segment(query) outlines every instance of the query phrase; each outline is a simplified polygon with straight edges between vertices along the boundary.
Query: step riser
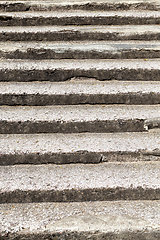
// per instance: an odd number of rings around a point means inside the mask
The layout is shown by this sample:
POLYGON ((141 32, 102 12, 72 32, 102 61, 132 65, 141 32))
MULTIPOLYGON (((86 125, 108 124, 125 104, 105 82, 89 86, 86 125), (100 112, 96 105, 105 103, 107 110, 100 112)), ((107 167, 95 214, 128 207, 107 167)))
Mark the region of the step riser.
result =
POLYGON ((14 165, 19 164, 32 164, 36 165, 43 164, 77 164, 81 163, 86 164, 98 164, 104 162, 129 162, 150 161, 160 161, 160 153, 155 153, 153 152, 149 153, 145 153, 145 151, 142 151, 138 150, 140 151, 130 152, 121 152, 123 151, 115 152, 99 152, 79 151, 72 153, 49 153, 51 152, 45 153, 39 153, 38 151, 34 153, 22 153, 22 154, 17 151, 15 154, 1 154, 0 157, 0 166, 14 165))
POLYGON ((159 69, 145 69, 138 68, 140 69, 115 69, 110 69, 106 70, 102 69, 91 69, 87 70, 81 69, 66 69, 54 68, 51 70, 52 69, 40 70, 35 69, 27 70, 16 70, 0 69, 0 80, 1 82, 5 81, 9 82, 10 81, 20 82, 35 81, 49 81, 56 82, 65 81, 70 79, 74 77, 83 77, 94 78, 100 80, 120 80, 124 81, 125 78, 129 81, 139 80, 140 81, 151 81, 149 80, 155 81, 159 81, 160 71, 159 69))
POLYGON ((96 17, 60 17, 58 18, 54 17, 50 17, 42 18, 44 17, 38 18, 40 17, 27 18, 27 17, 23 19, 17 17, 17 18, 10 16, 6 16, 4 15, 0 16, 0 26, 33 26, 60 25, 109 25, 125 25, 131 24, 135 25, 160 24, 160 18, 158 17, 145 17, 136 17, 108 17, 102 17, 104 16, 96 17))
POLYGON ((18 3, 14 2, 8 3, 10 2, 4 3, 5 2, 0 3, 0 11, 12 12, 13 11, 43 11, 62 10, 79 10, 77 9, 84 10, 104 10, 108 11, 123 10, 158 10, 160 9, 160 5, 149 2, 145 2, 133 3, 130 2, 126 3, 115 3, 117 2, 111 3, 96 3, 90 2, 79 4, 81 3, 65 4, 56 4, 52 3, 48 5, 44 3, 33 4, 25 3, 24 1, 18 3))
POLYGON ((88 95, 83 94, 57 95, 48 95, 38 94, 40 95, 36 94, 0 94, 0 105, 10 105, 15 106, 13 105, 34 106, 56 105, 68 105, 89 104, 132 104, 139 105, 144 104, 142 105, 160 104, 160 93, 153 93, 147 94, 143 93, 113 94, 98 94, 88 95))
POLYGON ((99 121, 86 122, 88 121, 80 122, 69 122, 67 123, 59 121, 55 122, 49 122, 45 121, 35 122, 28 121, 24 122, 16 122, 0 121, 0 134, 19 134, 26 133, 24 134, 39 133, 72 133, 93 132, 97 133, 108 132, 141 132, 146 130, 145 128, 145 124, 144 120, 137 119, 129 120, 117 119, 119 120, 107 121, 103 121, 97 120, 99 121))
MULTIPOLYGON (((52 239, 54 235, 54 239, 58 240, 61 239, 70 240, 95 239, 101 240, 105 239, 106 240, 117 239, 130 240, 135 239, 133 240, 147 239, 158 240, 160 239, 160 235, 159 231, 153 230, 151 232, 147 230, 147 231, 142 230, 144 231, 137 230, 134 232, 128 231, 115 233, 115 232, 108 233, 97 231, 92 231, 84 232, 86 231, 81 232, 80 230, 79 233, 76 229, 76 231, 61 230, 60 234, 58 231, 53 232, 47 231, 49 232, 44 231, 43 233, 31 234, 28 233, 24 234, 19 233, 9 234, 4 235, 3 233, 2 237, 0 234, 1 240, 10 240, 15 238, 19 240, 21 239, 26 240, 30 239, 31 240, 45 240, 52 239)), ((62 227, 63 229, 63 225, 62 223, 62 227)))
POLYGON ((94 201, 105 201, 126 200, 160 200, 160 189, 151 189, 141 188, 141 187, 136 189, 132 188, 128 189, 118 188, 119 187, 111 189, 110 188, 106 189, 105 188, 99 189, 89 189, 79 190, 73 189, 69 190, 57 191, 52 190, 48 191, 33 191, 33 190, 24 192, 26 191, 19 190, 12 192, 8 192, 0 193, 0 203, 22 203, 43 202, 73 202, 94 201))
POLYGON ((94 50, 93 51, 73 50, 68 50, 64 51, 60 48, 59 53, 58 50, 34 49, 29 49, 29 48, 25 50, 27 51, 21 51, 21 49, 15 50, 17 51, 7 52, 0 50, 0 57, 8 59, 34 59, 38 60, 43 59, 144 59, 159 58, 160 54, 160 50, 142 50, 144 49, 138 50, 128 50, 117 51, 115 54, 114 50, 112 51, 102 51, 102 52, 94 50))
POLYGON ((147 41, 160 40, 160 33, 149 33, 151 32, 141 34, 137 33, 126 35, 114 32, 113 33, 105 32, 107 33, 97 32, 89 32, 71 31, 70 30, 64 31, 54 32, 50 31, 42 32, 25 32, 21 33, 17 32, 5 32, 5 29, 4 31, 0 33, 0 37, 1 41, 69 41, 90 40, 109 40, 113 41, 126 40, 142 40, 147 41))

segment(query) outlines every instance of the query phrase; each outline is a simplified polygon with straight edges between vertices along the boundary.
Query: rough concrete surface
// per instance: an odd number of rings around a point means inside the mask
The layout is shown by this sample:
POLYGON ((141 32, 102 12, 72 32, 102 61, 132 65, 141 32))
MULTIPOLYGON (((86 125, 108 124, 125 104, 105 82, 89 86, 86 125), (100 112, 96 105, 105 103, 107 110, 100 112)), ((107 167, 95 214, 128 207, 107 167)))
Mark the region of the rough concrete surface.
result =
POLYGON ((111 240, 140 240, 144 239, 155 240, 159 240, 160 233, 160 201, 116 201, 110 202, 104 201, 104 202, 58 203, 41 203, 19 204, 1 204, 0 207, 1 212, 0 217, 0 236, 2 240, 19 239, 29 240, 48 239, 60 240, 64 239, 79 240, 85 239, 111 240))
POLYGON ((51 164, 41 165, 30 165, 0 166, 0 203, 29 202, 53 202, 84 201, 127 200, 160 200, 160 166, 159 162, 136 162, 132 163, 102 163, 97 165, 85 164, 55 165, 51 164))
POLYGON ((66 133, 89 132, 137 132, 146 131, 153 128, 160 128, 160 105, 144 105, 146 106, 138 105, 96 105, 98 106, 85 105, 63 106, 38 106, 34 107, 28 106, 24 107, 20 106, 0 106, 0 134, 5 134, 13 133, 11 134, 22 133, 66 133))
POLYGON ((143 0, 109 0, 111 1, 97 0, 95 3, 95 0, 82 0, 74 1, 76 0, 64 1, 34 1, 13 1, 7 0, 9 1, 0 1, 0 7, 1 11, 32 11, 36 10, 40 11, 61 10, 72 9, 93 10, 126 10, 133 9, 154 10, 158 10, 160 9, 160 5, 159 0, 147 0, 149 1, 143 0))
POLYGON ((103 11, 89 11, 75 10, 70 11, 66 11, 38 12, 24 12, 0 13, 0 26, 25 26, 48 25, 107 25, 140 24, 160 24, 160 12, 158 11, 120 11, 111 11, 107 12, 103 11))
POLYGON ((14 26, 0 27, 0 37, 1 41, 56 41, 87 40, 110 40, 114 41, 123 40, 142 40, 146 41, 155 40, 160 40, 160 25, 124 25, 123 27, 120 25, 108 26, 102 25, 96 26, 98 25, 85 25, 83 26, 14 26))
POLYGON ((69 59, 125 59, 144 58, 142 59, 154 58, 158 58, 160 55, 160 41, 151 41, 153 42, 147 41, 144 42, 140 41, 100 41, 102 42, 96 41, 77 41, 79 42, 71 41, 67 42, 63 41, 55 42, 47 42, 49 41, 41 42, 42 41, 36 42, 27 42, 0 42, 0 57, 6 58, 25 59, 61 59, 59 58, 69 59))
POLYGON ((23 82, 39 80, 37 81, 64 81, 72 78, 73 77, 86 77, 95 78, 101 80, 124 80, 124 79, 128 80, 155 81, 159 81, 160 67, 160 59, 123 59, 124 60, 118 59, 107 60, 102 59, 97 62, 97 59, 77 60, 73 59, 49 60, 42 60, 44 61, 36 60, 7 60, 1 59, 0 64, 0 81, 19 81, 23 82))
POLYGON ((26 83, 22 82, 0 82, 0 105, 39 105, 37 106, 53 105, 94 104, 134 104, 139 105, 143 104, 145 105, 160 104, 160 81, 106 81, 98 81, 94 79, 80 78, 75 78, 70 81, 64 82, 30 82, 26 83))
POLYGON ((160 150, 159 146, 160 142, 160 131, 156 130, 152 132, 144 133, 104 133, 98 134, 94 133, 68 134, 21 134, 15 135, 10 134, 0 135, 0 165, 24 164, 27 163, 35 164, 52 163, 60 164, 71 163, 99 163, 104 161, 111 162, 115 161, 117 162, 126 161, 130 162, 135 161, 143 161, 160 160, 160 150))

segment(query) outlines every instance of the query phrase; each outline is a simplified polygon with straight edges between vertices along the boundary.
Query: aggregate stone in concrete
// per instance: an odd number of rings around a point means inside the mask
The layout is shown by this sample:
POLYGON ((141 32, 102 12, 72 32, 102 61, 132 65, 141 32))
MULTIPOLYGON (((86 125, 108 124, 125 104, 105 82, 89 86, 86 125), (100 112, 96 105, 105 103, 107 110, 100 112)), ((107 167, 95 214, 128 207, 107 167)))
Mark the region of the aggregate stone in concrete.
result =
POLYGON ((160 128, 160 105, 144 105, 146 106, 138 105, 99 105, 95 106, 89 105, 75 105, 73 106, 69 105, 64 106, 37 106, 33 107, 29 106, 24 107, 20 106, 12 107, 14 106, 0 106, 0 134, 10 133, 14 134, 19 133, 65 133, 88 132, 137 132, 146 131, 153 128, 160 128))
POLYGON ((24 164, 29 163, 33 164, 50 163, 62 164, 67 163, 97 163, 105 161, 110 162, 116 161, 117 162, 126 161, 130 162, 135 161, 143 161, 160 160, 160 150, 159 146, 160 140, 160 131, 154 130, 153 132, 131 133, 99 133, 64 134, 19 134, 0 135, 0 165, 24 164))
POLYGON ((127 200, 160 200, 160 166, 159 162, 135 162, 133 163, 105 163, 89 165, 80 164, 60 165, 54 165, 50 164, 44 165, 26 165, 4 166, 0 166, 0 203, 29 202, 57 202, 84 201, 127 200))
POLYGON ((159 58, 160 54, 160 41, 147 41, 143 42, 139 41, 95 41, 71 41, 67 42, 67 41, 51 42, 45 41, 41 42, 27 42, 0 42, 0 57, 6 58, 23 59, 62 59, 60 58, 67 59, 114 59, 128 59, 141 58, 145 59, 152 58, 159 58))
POLYGON ((105 238, 107 240, 116 239, 132 240, 130 239, 139 240, 145 239, 154 240, 159 240, 160 232, 160 201, 116 201, 110 202, 104 201, 104 202, 58 203, 46 203, 14 204, 1 204, 0 227, 0 236, 2 240, 19 239, 29 239, 33 240, 44 239, 54 239, 58 240, 65 239, 77 240, 88 239, 96 239, 100 240, 105 238))
POLYGON ((72 11, 68 10, 66 11, 57 11, 47 12, 49 11, 41 12, 24 12, 0 13, 0 26, 21 26, 52 25, 114 25, 135 24, 160 24, 160 11, 146 11, 148 10, 142 11, 111 11, 107 12, 103 11, 88 11, 76 10, 72 11))
POLYGON ((107 60, 101 59, 97 61, 96 59, 82 60, 69 59, 53 60, 16 60, 2 60, 1 58, 0 65, 0 81, 18 81, 22 82, 27 81, 53 81, 64 81, 70 79, 74 77, 84 77, 95 78, 101 80, 124 80, 124 79, 128 80, 159 81, 160 67, 160 59, 132 59, 134 60, 126 59, 117 59, 107 60))
POLYGON ((160 104, 160 82, 158 81, 120 81, 98 81, 94 79, 80 78, 75 78, 70 81, 64 82, 30 82, 26 83, 22 82, 0 82, 0 105, 36 105, 40 106, 47 105, 53 105, 94 104, 134 104, 138 105, 145 104, 160 104))
POLYGON ((0 27, 0 37, 1 41, 65 41, 78 40, 76 41, 83 40, 114 40, 112 41, 119 40, 145 40, 143 41, 152 40, 160 40, 160 26, 155 24, 156 25, 124 25, 123 27, 120 25, 108 26, 102 25, 96 26, 98 25, 71 26, 14 26, 0 27))

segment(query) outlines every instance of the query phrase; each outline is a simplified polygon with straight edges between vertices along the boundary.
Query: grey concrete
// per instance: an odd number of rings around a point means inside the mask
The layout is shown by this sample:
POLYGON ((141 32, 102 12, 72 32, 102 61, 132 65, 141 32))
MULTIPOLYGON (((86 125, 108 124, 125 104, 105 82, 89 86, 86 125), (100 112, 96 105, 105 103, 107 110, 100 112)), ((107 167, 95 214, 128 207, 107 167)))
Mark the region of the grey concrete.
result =
POLYGON ((6 58, 23 59, 27 58, 30 59, 58 59, 62 58, 67 59, 121 59, 128 59, 141 58, 145 59, 150 58, 159 58, 160 54, 160 41, 144 41, 146 42, 138 41, 94 41, 96 42, 90 41, 77 41, 79 42, 71 41, 67 42, 63 41, 55 42, 43 42, 0 42, 0 57, 6 58))
POLYGON ((102 163, 97 165, 85 164, 55 165, 51 164, 45 165, 33 165, 1 166, 0 169, 0 203, 29 202, 55 202, 86 201, 129 200, 160 200, 160 166, 159 162, 136 162, 132 163, 102 163))
POLYGON ((35 164, 48 163, 62 164, 69 163, 97 163, 105 161, 110 162, 116 161, 117 162, 126 161, 130 162, 135 161, 154 161, 160 160, 160 149, 159 145, 160 135, 160 131, 156 130, 147 133, 105 133, 97 134, 99 133, 64 134, 35 134, 31 135, 23 134, 14 135, 10 134, 0 135, 0 165, 24 164, 27 163, 35 164))
POLYGON ((122 60, 121 59, 103 60, 102 59, 97 62, 97 59, 81 60, 68 59, 62 60, 42 60, 44 61, 36 60, 4 60, 0 59, 0 81, 14 81, 19 82, 36 81, 34 80, 43 81, 64 81, 69 79, 73 77, 86 77, 95 78, 101 80, 124 80, 124 79, 128 80, 155 81, 159 81, 160 67, 160 59, 136 59, 130 60, 126 59, 122 60))
POLYGON ((75 78, 70 81, 64 82, 30 82, 26 83, 22 82, 0 82, 0 105, 54 105, 93 104, 137 104, 135 105, 146 104, 160 104, 160 81, 142 81, 144 82, 133 81, 127 82, 129 81, 98 81, 94 79, 89 79, 81 78, 79 79, 75 78))
POLYGON ((0 134, 35 133, 67 133, 90 132, 139 132, 154 128, 160 128, 160 105, 115 105, 99 105, 95 106, 87 105, 76 105, 72 106, 65 105, 67 106, 43 106, 45 107, 38 106, 34 107, 28 106, 24 107, 20 106, 12 107, 14 106, 0 106, 0 134))
POLYGON ((111 11, 107 12, 101 11, 95 11, 69 10, 64 11, 40 12, 24 12, 0 13, 0 26, 21 26, 52 25, 108 25, 141 24, 160 24, 160 12, 158 11, 111 11))
POLYGON ((94 25, 87 25, 83 26, 14 26, 0 27, 0 37, 1 41, 69 41, 73 40, 77 41, 82 40, 110 40, 114 41, 123 40, 145 40, 143 41, 152 40, 160 40, 160 25, 124 25, 123 27, 120 25, 109 26, 101 25, 100 26, 94 25))
POLYGON ((32 11, 36 10, 40 11, 53 10, 75 9, 92 10, 119 10, 140 9, 160 10, 160 5, 159 0, 117 0, 112 0, 108 1, 102 0, 97 0, 96 2, 93 0, 78 0, 62 1, 64 0, 58 1, 28 1, 13 1, 7 0, 9 1, 0 1, 0 7, 1 11, 27 11, 31 10, 32 11))
POLYGON ((132 240, 130 239, 139 240, 145 239, 154 240, 159 240, 160 234, 160 201, 118 201, 110 202, 105 201, 103 202, 61 203, 41 203, 19 204, 1 204, 0 227, 0 236, 2 240, 19 239, 29 240, 48 239, 53 239, 57 240, 66 239, 76 240, 83 239, 96 239, 101 240, 105 238, 107 240, 118 240, 132 240))

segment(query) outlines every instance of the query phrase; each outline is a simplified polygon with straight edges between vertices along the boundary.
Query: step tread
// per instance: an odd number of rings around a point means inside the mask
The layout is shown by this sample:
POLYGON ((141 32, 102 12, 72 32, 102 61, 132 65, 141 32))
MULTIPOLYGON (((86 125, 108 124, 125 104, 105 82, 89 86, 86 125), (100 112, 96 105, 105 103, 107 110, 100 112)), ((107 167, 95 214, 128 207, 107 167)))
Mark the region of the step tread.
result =
POLYGON ((158 18, 160 17, 160 13, 159 11, 143 10, 139 10, 119 11, 101 11, 73 10, 68 10, 66 11, 43 11, 45 12, 39 11, 31 11, 23 12, 25 11, 19 12, 0 12, 0 17, 3 16, 15 18, 30 18, 43 17, 41 18, 55 17, 59 18, 64 17, 68 18, 73 17, 116 17, 114 16, 120 17, 147 18, 158 18))
POLYGON ((81 32, 88 33, 86 32, 94 33, 98 32, 103 33, 117 33, 121 36, 129 36, 135 34, 147 34, 145 35, 152 33, 160 33, 160 26, 155 24, 156 25, 125 25, 124 24, 123 29, 121 25, 107 26, 107 27, 103 25, 96 26, 98 25, 87 26, 89 25, 83 26, 13 26, 8 26, 0 27, 0 33, 11 33, 15 32, 20 33, 27 33, 31 32, 35 33, 52 32, 60 32, 64 34, 66 31, 71 32, 81 32))
POLYGON ((99 61, 96 59, 79 60, 75 59, 47 60, 21 60, 13 59, 9 60, 5 59, 0 59, 0 81, 18 81, 22 82, 33 81, 56 81, 56 82, 69 80, 74 77, 86 77, 95 78, 101 80, 125 80, 123 79, 134 81, 132 80, 150 81, 152 78, 152 81, 159 81, 160 59, 109 59, 99 59, 99 61))
POLYGON ((46 163, 50 162, 53 163, 88 162, 88 163, 104 161, 131 161, 154 160, 159 160, 159 151, 160 153, 159 144, 159 131, 155 130, 154 132, 148 132, 134 133, 136 132, 128 133, 92 133, 70 134, 27 134, 12 134, 6 135, 0 134, 0 141, 1 142, 0 149, 0 163, 1 165, 21 163, 31 163, 35 164, 46 163))
MULTIPOLYGON (((77 230, 82 237, 83 233, 87 237, 97 235, 97 231, 101 234, 109 232, 113 234, 122 235, 124 240, 129 239, 131 231, 136 237, 137 231, 145 236, 147 233, 154 236, 154 232, 159 231, 160 213, 159 215, 160 201, 115 201, 111 202, 107 201, 95 202, 52 203, 8 204, 1 204, 0 227, 1 231, 0 236, 4 236, 7 239, 8 232, 18 237, 19 235, 23 236, 23 239, 27 239, 27 234, 33 235, 33 240, 37 233, 50 236, 54 234, 58 236, 66 235, 68 239, 73 239, 74 234, 76 239, 79 239, 76 234, 77 230), (126 232, 126 238, 124 238, 124 232, 126 232), (69 232, 72 233, 70 238, 69 237, 69 232)), ((110 236, 106 236, 106 240, 110 240, 110 236)), ((158 240, 158 238, 153 238, 154 240, 158 240)))
POLYGON ((0 37, 1 41, 47 41, 63 41, 90 40, 94 41, 95 40, 110 40, 114 41, 123 40, 141 40, 145 41, 156 40, 160 40, 160 26, 155 24, 153 25, 122 25, 115 25, 111 26, 99 25, 100 26, 94 25, 87 25, 75 26, 71 25, 65 26, 57 26, 59 25, 51 26, 8 26, 0 27, 0 37))
POLYGON ((96 133, 105 132, 139 132, 146 131, 149 129, 160 128, 160 105, 155 105, 89 105, 83 105, 41 106, 0 106, 0 134, 21 133, 65 133, 98 132, 96 133))
POLYGON ((160 200, 160 166, 159 162, 135 162, 133 163, 103 163, 96 165, 86 164, 54 165, 50 164, 44 165, 27 165, 5 166, 0 166, 0 199, 1 203, 13 202, 52 201, 73 201, 106 200, 160 200))
POLYGON ((68 42, 63 41, 55 42, 49 42, 0 42, 0 56, 4 58, 21 59, 66 59, 105 59, 120 58, 124 59, 145 58, 158 58, 160 54, 160 41, 151 41, 153 42, 148 41, 144 42, 138 41, 104 41, 72 41, 68 42))
POLYGON ((98 69, 96 70, 105 69, 116 69, 114 68, 121 69, 148 69, 150 70, 155 69, 159 70, 160 68, 160 58, 156 59, 101 59, 97 61, 97 59, 81 59, 75 60, 77 59, 62 59, 58 60, 56 59, 46 60, 40 61, 42 60, 33 60, 5 59, 1 59, 0 62, 0 70, 6 70, 4 69, 13 70, 15 69, 20 70, 38 70, 53 69, 51 70, 58 69, 62 69, 66 70, 75 69, 73 70, 80 69, 88 70, 91 69, 98 69))
POLYGON ((143 93, 160 93, 160 81, 123 81, 98 81, 94 79, 80 78, 76 78, 66 82, 27 82, 29 83, 21 82, 0 82, 0 95, 11 94, 27 94, 25 95, 33 94, 37 94, 42 95, 46 94, 51 95, 61 95, 80 94, 78 95, 85 94, 89 95, 100 94, 117 94, 138 93, 136 94, 143 93))
POLYGON ((132 120, 137 119, 151 121, 155 119, 160 120, 160 105, 113 105, 75 105, 73 106, 69 105, 64 106, 10 106, 0 106, 0 121, 17 122, 27 122, 25 121, 34 122, 61 122, 62 124, 66 122, 84 122, 105 121, 132 120))
POLYGON ((66 82, 27 82, 29 83, 21 82, 0 82, 0 105, 5 105, 38 106, 59 105, 98 104, 124 104, 147 105, 160 104, 160 81, 144 81, 140 82, 136 81, 108 81, 98 81, 94 79, 82 78, 75 78, 71 80, 66 82))
POLYGON ((26 51, 30 49, 40 49, 53 50, 58 53, 60 51, 73 51, 77 50, 82 51, 89 51, 108 52, 106 51, 113 52, 127 51, 136 50, 156 50, 154 51, 160 50, 160 41, 144 41, 146 42, 138 41, 87 41, 72 41, 66 42, 68 41, 51 42, 44 41, 42 42, 37 42, 33 41, 31 42, 0 42, 0 51, 10 52, 15 51, 26 51))

